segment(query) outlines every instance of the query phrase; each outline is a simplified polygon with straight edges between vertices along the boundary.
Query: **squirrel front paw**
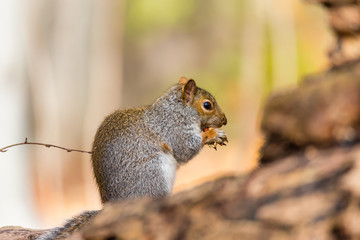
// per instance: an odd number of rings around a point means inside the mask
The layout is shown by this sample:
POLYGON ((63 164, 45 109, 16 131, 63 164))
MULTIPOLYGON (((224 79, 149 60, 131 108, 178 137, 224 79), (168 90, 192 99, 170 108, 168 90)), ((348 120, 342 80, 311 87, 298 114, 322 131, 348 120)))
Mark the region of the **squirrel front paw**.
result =
POLYGON ((205 129, 202 133, 203 143, 216 150, 217 150, 217 145, 224 146, 226 146, 226 144, 228 141, 227 137, 224 131, 220 129, 216 128, 207 128, 209 129, 205 129))

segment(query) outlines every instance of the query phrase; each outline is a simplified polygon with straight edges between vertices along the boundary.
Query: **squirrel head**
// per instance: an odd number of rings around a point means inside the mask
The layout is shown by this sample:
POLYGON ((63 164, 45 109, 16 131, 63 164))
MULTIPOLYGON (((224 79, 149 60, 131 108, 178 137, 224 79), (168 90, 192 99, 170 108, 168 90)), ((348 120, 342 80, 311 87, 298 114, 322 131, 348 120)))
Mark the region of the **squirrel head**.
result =
POLYGON ((182 100, 184 105, 188 105, 195 109, 198 113, 200 117, 201 129, 203 132, 207 128, 219 128, 223 125, 227 125, 227 118, 218 105, 214 97, 208 92, 198 87, 193 79, 186 79, 185 77, 181 77, 178 84, 182 85, 182 100))

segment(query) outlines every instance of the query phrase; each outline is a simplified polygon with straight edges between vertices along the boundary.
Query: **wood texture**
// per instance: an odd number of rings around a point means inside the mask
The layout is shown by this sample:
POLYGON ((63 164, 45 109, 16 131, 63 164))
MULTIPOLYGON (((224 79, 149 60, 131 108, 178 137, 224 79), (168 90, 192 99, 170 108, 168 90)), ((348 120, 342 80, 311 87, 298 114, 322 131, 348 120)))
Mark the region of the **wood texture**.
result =
POLYGON ((328 54, 330 62, 332 66, 338 66, 352 62, 360 59, 360 2, 355 0, 307 0, 307 2, 322 4, 325 8, 328 13, 328 21, 330 26, 334 33, 335 37, 335 41, 328 54))
POLYGON ((266 166, 259 168, 247 177, 227 177, 164 200, 145 200, 115 203, 107 205, 101 214, 86 228, 80 233, 69 239, 84 239, 88 240, 111 239, 250 239, 266 240, 271 239, 360 239, 360 232, 358 228, 360 224, 360 186, 356 183, 360 176, 360 144, 351 147, 335 148, 324 150, 309 147, 304 153, 292 155, 266 166))
POLYGON ((37 237, 42 233, 44 232, 44 230, 40 230, 28 229, 16 226, 8 226, 6 227, 1 227, 0 230, 0 239, 3 240, 33 240, 37 237))
POLYGON ((295 151, 301 150, 310 145, 325 147, 348 144, 358 140, 360 136, 360 62, 358 61, 306 79, 301 84, 298 88, 290 89, 273 95, 267 102, 265 107, 261 126, 267 140, 262 149, 262 155, 261 162, 268 162, 279 158, 295 151))
POLYGON ((347 4, 349 5, 338 6, 340 7, 330 8, 328 9, 329 15, 329 24, 334 31, 339 34, 349 34, 358 33, 360 29, 360 10, 359 5, 355 4, 347 4))

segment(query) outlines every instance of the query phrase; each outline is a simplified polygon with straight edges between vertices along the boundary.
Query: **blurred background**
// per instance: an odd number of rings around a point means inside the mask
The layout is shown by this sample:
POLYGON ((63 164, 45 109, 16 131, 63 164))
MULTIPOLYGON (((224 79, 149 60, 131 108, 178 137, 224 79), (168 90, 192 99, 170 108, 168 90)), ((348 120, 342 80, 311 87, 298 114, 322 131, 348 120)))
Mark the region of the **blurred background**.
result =
MULTIPOLYGON (((187 189, 206 181, 228 174, 245 174, 255 167, 258 150, 262 142, 259 124, 264 103, 271 91, 293 86, 304 76, 324 70, 327 66, 326 53, 332 40, 323 9, 299 0, 229 0, 225 1, 207 0, 191 1, 185 0, 118 0, 91 1, 87 0, 0 0, 0 147, 24 141, 25 137, 32 141, 49 143, 71 148, 90 150, 95 131, 105 116, 118 108, 150 104, 182 76, 195 79, 200 87, 207 89, 214 95, 228 118, 228 125, 224 127, 229 139, 228 147, 219 147, 217 151, 205 147, 197 157, 178 171, 174 192, 187 189)), ((71 153, 56 149, 29 145, 9 149, 7 153, 0 153, 0 226, 11 225, 20 225, 24 227, 43 228, 62 224, 65 219, 86 209, 97 209, 101 208, 98 194, 92 174, 89 154, 71 153)))

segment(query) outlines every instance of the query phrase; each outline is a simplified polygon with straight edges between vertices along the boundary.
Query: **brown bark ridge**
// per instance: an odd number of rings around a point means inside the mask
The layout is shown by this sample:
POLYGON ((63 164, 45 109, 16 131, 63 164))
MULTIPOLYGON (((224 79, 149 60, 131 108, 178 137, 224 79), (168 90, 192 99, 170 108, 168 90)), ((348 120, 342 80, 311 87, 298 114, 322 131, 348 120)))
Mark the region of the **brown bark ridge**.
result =
POLYGON ((354 143, 360 139, 360 61, 344 65, 304 80, 299 87, 276 93, 267 101, 264 111, 261 128, 265 135, 266 141, 262 148, 262 156, 260 160, 263 163, 270 162, 291 153, 298 151, 302 151, 308 146, 314 145, 320 147, 340 146, 354 143))
POLYGON ((37 230, 24 228, 17 226, 8 226, 4 227, 0 227, 0 240, 33 240, 45 231, 43 230, 37 230))
POLYGON ((335 40, 328 54, 330 62, 332 66, 338 66, 346 63, 351 62, 360 58, 360 1, 356 0, 306 0, 304 1, 315 3, 322 4, 328 12, 328 20, 329 24, 335 35, 335 40))

